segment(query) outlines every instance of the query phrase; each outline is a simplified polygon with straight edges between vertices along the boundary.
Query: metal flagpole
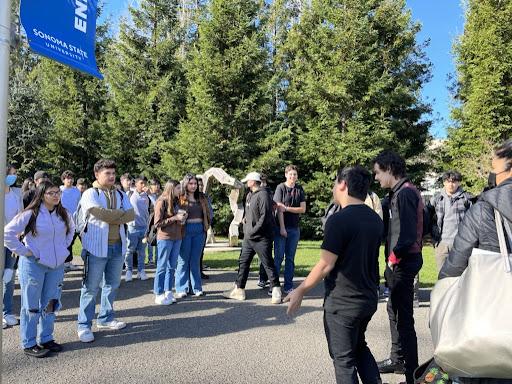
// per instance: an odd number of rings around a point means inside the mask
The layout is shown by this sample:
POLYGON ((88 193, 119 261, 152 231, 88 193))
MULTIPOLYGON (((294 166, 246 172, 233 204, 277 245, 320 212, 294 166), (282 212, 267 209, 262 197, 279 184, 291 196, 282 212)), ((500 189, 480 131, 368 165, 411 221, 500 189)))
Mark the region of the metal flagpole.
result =
MULTIPOLYGON (((5 180, 7 153, 7 129, 8 115, 9 93, 9 79, 11 24, 11 0, 1 0, 0 7, 0 192, 0 247, 3 248, 4 240, 4 228, 5 180)), ((0 252, 0 280, 3 280, 4 266, 5 257, 3 252, 0 252)), ((2 331, 0 331, 0 372, 3 372, 2 355, 2 331)), ((0 284, 0 298, 2 298, 2 304, 1 306, 3 314, 3 284, 0 284)))

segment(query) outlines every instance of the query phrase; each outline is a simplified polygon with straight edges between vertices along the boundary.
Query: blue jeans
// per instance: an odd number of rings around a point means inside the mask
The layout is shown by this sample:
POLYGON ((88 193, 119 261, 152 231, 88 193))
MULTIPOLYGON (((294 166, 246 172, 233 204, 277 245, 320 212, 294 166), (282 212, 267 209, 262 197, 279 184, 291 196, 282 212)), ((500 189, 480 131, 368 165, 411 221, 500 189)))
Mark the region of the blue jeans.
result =
POLYGON ((137 251, 137 261, 138 263, 137 268, 139 272, 144 270, 145 252, 146 244, 141 241, 145 238, 146 231, 146 227, 136 227, 128 226, 127 235, 127 249, 125 259, 125 264, 128 271, 133 271, 133 254, 137 251))
MULTIPOLYGON (((11 315, 12 313, 13 300, 14 290, 15 273, 13 273, 11 279, 8 283, 3 282, 3 315, 11 315)), ((5 253, 5 269, 13 269, 15 262, 15 257, 12 256, 12 252, 8 249, 4 247, 5 253)))
POLYGON ((284 278, 284 285, 283 289, 287 291, 293 288, 293 284, 294 270, 295 266, 294 261, 296 251, 300 237, 300 229, 291 227, 286 229, 287 233, 287 237, 282 237, 279 233, 279 229, 276 230, 276 235, 274 241, 274 259, 277 276, 279 276, 283 259, 285 259, 284 278))
POLYGON ((154 281, 154 291, 155 295, 160 295, 167 291, 171 291, 174 285, 175 273, 179 253, 182 240, 157 240, 157 253, 158 251, 157 266, 154 281))
POLYGON ((205 239, 206 233, 205 234, 203 223, 191 223, 186 225, 184 240, 182 240, 176 274, 176 292, 188 292, 189 284, 189 279, 190 279, 193 292, 196 293, 202 291, 202 287, 200 267, 200 259, 205 239))
POLYGON ((148 262, 151 263, 152 263, 154 258, 154 254, 158 255, 156 248, 156 247, 149 245, 147 246, 148 252, 148 262))
POLYGON ((54 269, 49 268, 38 263, 34 257, 27 257, 21 256, 19 262, 19 277, 21 292, 20 335, 22 348, 29 348, 35 346, 38 338, 40 344, 54 340, 53 333, 56 313, 61 307, 60 301, 64 274, 64 266, 62 265, 54 269))
POLYGON ((123 262, 121 242, 108 246, 108 254, 106 258, 98 257, 94 256, 87 251, 85 255, 84 266, 86 270, 86 275, 81 290, 79 314, 78 315, 78 330, 86 329, 90 329, 95 312, 96 298, 101 286, 101 299, 100 308, 97 320, 100 324, 108 323, 114 320, 115 316, 113 307, 117 290, 120 284, 123 262))

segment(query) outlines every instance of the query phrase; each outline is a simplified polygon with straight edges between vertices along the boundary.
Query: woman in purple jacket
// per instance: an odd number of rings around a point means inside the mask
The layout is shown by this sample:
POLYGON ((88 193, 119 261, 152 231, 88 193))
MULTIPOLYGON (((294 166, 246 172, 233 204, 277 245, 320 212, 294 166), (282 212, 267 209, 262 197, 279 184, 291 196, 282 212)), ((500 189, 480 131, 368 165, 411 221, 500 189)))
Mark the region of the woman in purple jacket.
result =
POLYGON ((5 228, 5 246, 11 251, 21 256, 19 263, 19 278, 21 291, 20 335, 22 347, 27 355, 35 357, 44 357, 50 352, 60 352, 63 348, 54 341, 53 333, 54 329, 55 314, 60 308, 60 303, 65 259, 69 254, 68 247, 72 242, 75 228, 72 218, 61 204, 60 200, 61 192, 59 188, 48 181, 44 181, 37 187, 34 199, 25 210, 18 214, 5 228), (23 242, 19 239, 23 233, 23 242))

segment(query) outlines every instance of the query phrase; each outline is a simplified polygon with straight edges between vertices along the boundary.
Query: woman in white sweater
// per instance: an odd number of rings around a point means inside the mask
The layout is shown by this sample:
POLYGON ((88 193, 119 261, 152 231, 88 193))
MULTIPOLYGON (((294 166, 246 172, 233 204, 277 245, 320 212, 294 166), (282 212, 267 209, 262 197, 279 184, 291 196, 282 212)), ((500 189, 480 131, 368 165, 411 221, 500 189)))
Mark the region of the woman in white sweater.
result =
POLYGON ((5 246, 14 253, 20 255, 19 268, 19 278, 21 291, 20 335, 22 347, 27 355, 35 357, 44 357, 50 352, 60 352, 63 348, 54 341, 53 332, 54 328, 55 314, 60 308, 60 302, 65 260, 69 253, 68 248, 73 238, 74 232, 74 224, 72 218, 61 204, 60 200, 61 192, 59 188, 48 181, 44 181, 37 187, 35 197, 26 209, 17 215, 5 228, 5 246), (23 240, 19 240, 22 234, 23 240))

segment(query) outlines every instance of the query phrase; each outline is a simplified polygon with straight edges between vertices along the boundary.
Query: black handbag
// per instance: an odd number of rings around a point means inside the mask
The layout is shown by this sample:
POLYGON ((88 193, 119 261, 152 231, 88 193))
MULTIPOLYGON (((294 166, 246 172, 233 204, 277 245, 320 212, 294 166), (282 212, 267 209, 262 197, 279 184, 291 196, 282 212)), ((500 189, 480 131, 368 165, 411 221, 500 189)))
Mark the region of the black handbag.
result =
POLYGON ((433 358, 432 358, 426 362, 418 367, 414 372, 414 379, 415 384, 428 384, 432 383, 437 384, 451 384, 452 380, 450 379, 448 374, 437 364, 433 358))

